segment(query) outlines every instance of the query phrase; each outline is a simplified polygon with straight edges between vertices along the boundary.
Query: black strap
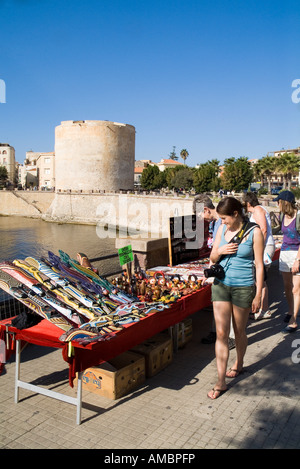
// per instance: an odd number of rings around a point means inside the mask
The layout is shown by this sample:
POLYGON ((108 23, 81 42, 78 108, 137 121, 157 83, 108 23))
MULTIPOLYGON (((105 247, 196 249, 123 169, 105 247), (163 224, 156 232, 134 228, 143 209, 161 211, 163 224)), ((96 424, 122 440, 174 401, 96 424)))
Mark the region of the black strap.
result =
POLYGON ((228 243, 228 244, 234 242, 235 239, 240 243, 244 237, 248 235, 255 227, 259 227, 259 225, 257 223, 246 221, 238 233, 234 235, 228 243))
MULTIPOLYGON (((239 243, 240 244, 243 238, 247 236, 254 228, 259 227, 259 226, 256 222, 245 221, 241 229, 228 243, 228 244, 234 242, 235 238, 236 240, 236 237, 239 243)), ((218 261, 215 263, 218 264, 222 260, 225 255, 222 255, 218 261)), ((228 260, 231 254, 227 254, 228 258, 228 260)))

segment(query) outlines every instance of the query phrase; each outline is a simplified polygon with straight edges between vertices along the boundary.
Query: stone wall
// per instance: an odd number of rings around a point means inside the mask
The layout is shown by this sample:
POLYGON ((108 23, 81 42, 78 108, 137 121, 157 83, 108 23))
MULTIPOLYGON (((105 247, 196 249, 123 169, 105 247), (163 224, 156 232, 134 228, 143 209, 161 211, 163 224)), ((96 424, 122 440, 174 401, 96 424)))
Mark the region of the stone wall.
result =
MULTIPOLYGON (((175 216, 188 215, 192 213, 192 197, 188 198, 147 194, 102 192, 95 193, 89 192, 84 193, 74 192, 12 191, 0 191, 0 215, 8 215, 41 218, 47 221, 54 222, 86 224, 96 225, 100 236, 125 238, 129 235, 133 238, 169 238, 169 218, 175 216), (119 232, 115 233, 118 228, 119 232)), ((266 199, 262 203, 271 211, 277 211, 276 203, 266 199)))
POLYGON ((140 236, 147 238, 168 237, 169 222, 169 218, 173 216, 187 215, 192 213, 192 198, 168 197, 153 195, 146 195, 111 193, 83 194, 68 193, 57 193, 50 207, 43 217, 46 220, 50 221, 76 223, 88 223, 97 225, 98 236, 108 237, 110 232, 110 237, 116 237, 116 229, 119 230, 118 237, 127 237, 128 233, 131 237, 140 236))
POLYGON ((0 191, 0 215, 29 217, 34 218, 41 218, 44 213, 48 210, 55 197, 55 192, 23 191, 0 191))

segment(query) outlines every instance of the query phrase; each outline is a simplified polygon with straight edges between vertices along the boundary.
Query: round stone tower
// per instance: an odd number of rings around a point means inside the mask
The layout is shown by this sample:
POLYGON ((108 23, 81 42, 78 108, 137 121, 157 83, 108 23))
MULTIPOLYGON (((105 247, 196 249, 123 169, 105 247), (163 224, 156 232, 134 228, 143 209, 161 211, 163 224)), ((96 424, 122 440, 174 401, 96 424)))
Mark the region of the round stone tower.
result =
POLYGON ((55 168, 56 190, 80 190, 85 191, 133 189, 134 183, 135 137, 135 127, 130 125, 107 121, 64 121, 55 128, 55 168))

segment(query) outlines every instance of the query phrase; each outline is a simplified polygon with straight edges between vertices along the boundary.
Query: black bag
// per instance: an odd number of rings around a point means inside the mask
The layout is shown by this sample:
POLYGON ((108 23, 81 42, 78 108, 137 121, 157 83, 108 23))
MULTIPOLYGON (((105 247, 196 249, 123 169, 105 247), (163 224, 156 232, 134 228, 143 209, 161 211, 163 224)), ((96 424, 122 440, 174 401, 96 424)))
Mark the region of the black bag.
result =
POLYGON ((24 311, 23 311, 11 321, 11 325, 16 328, 20 330, 29 328, 39 323, 43 318, 33 313, 34 314, 24 311))

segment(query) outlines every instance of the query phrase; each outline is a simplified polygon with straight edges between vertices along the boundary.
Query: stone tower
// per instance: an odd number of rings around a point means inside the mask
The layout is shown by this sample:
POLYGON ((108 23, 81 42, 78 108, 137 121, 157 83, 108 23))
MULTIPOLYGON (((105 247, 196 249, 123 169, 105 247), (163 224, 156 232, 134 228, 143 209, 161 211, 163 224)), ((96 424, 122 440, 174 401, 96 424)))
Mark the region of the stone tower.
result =
POLYGON ((96 121, 86 120, 84 121, 63 121, 55 130, 55 166, 56 190, 65 191, 71 190, 76 191, 87 191, 110 190, 117 191, 121 189, 132 189, 134 184, 135 140, 135 127, 130 125, 107 121, 96 121))

